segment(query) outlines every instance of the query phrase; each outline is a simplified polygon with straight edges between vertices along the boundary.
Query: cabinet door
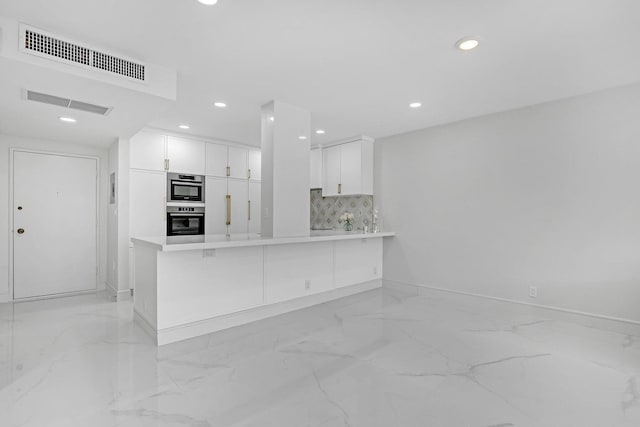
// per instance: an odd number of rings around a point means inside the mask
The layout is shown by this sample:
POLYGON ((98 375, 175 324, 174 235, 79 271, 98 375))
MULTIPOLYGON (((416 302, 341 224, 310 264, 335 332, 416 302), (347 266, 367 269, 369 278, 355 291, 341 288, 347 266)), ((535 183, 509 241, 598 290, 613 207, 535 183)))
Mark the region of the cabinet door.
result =
POLYGON ((228 147, 228 165, 230 169, 229 178, 248 179, 248 150, 240 148, 232 147, 228 147))
POLYGON ((249 182, 249 216, 248 214, 249 222, 249 233, 261 233, 261 182, 249 182))
POLYGON ((322 162, 323 164, 322 172, 323 176, 322 189, 323 196, 334 196, 339 194, 339 186, 341 182, 341 145, 326 148, 322 150, 323 158, 322 162))
POLYGON ((129 187, 130 195, 130 237, 154 237, 166 235, 166 173, 160 172, 137 170, 130 170, 130 177, 129 187))
POLYGON ((210 176, 227 177, 228 152, 228 146, 211 143, 206 143, 206 175, 210 176))
POLYGON ((166 136, 147 132, 140 132, 130 139, 130 168, 160 171, 165 171, 166 147, 166 136))
POLYGON ((226 234, 227 230, 226 221, 226 206, 227 184, 227 179, 223 178, 207 177, 205 183, 205 234, 226 234))
POLYGON ((248 182, 245 180, 240 180, 228 179, 228 193, 231 197, 231 223, 229 227, 229 234, 247 233, 248 227, 248 211, 249 191, 248 182))
POLYGON ((322 150, 318 148, 310 150, 310 188, 315 189, 322 188, 322 150))
POLYGON ((249 179, 256 181, 261 181, 261 151, 250 150, 249 153, 249 179))
POLYGON ((362 155, 361 142, 352 142, 341 145, 341 184, 342 189, 341 194, 345 195, 362 194, 362 155))
POLYGON ((195 141, 180 138, 168 137, 167 142, 167 157, 169 161, 169 171, 173 172, 202 175, 205 175, 205 142, 195 141))

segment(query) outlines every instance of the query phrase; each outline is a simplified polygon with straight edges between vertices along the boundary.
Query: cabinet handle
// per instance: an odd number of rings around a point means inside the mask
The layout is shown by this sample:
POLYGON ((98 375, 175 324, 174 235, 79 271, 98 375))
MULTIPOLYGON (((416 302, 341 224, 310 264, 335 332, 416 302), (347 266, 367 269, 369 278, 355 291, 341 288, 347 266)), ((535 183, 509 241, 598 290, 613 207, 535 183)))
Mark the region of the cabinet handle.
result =
POLYGON ((248 220, 251 220, 251 202, 249 199, 248 204, 248 220))
POLYGON ((341 194, 342 186, 342 184, 338 184, 338 194, 341 194))
POLYGON ((230 195, 226 195, 226 213, 227 217, 226 221, 226 225, 230 225, 231 223, 231 197, 230 195))
POLYGON ((230 166, 227 166, 226 169, 226 176, 229 177, 230 175, 230 166))
POLYGON ((168 171, 169 167, 169 161, 168 159, 164 159, 164 170, 167 171, 168 171))
POLYGON ((248 179, 251 179, 251 169, 248 169, 248 179))

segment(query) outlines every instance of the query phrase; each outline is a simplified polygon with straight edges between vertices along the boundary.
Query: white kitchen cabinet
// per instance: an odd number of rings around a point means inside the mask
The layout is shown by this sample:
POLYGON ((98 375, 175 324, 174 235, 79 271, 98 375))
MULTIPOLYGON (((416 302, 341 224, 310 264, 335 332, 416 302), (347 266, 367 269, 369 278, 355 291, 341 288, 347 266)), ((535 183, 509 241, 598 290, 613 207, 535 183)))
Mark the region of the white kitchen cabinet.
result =
POLYGON ((229 146, 228 149, 228 163, 229 171, 228 175, 230 178, 243 179, 249 179, 248 170, 248 150, 241 148, 233 147, 229 146))
POLYGON ((132 169, 130 173, 129 189, 130 195, 130 237, 138 237, 161 236, 166 235, 166 172, 138 170, 132 169))
POLYGON ((341 146, 339 145, 328 147, 323 149, 322 152, 323 161, 322 162, 323 168, 322 172, 323 176, 322 185, 322 190, 323 196, 336 196, 340 194, 341 176, 341 146))
POLYGON ((206 177, 205 186, 205 234, 227 234, 226 218, 227 212, 227 203, 226 199, 227 193, 227 178, 206 177))
POLYGON ((261 181, 261 152, 254 150, 250 150, 248 156, 249 178, 254 181, 261 181))
POLYGON ((335 284, 336 288, 347 286, 354 284, 382 278, 383 243, 382 239, 363 239, 359 240, 347 240, 335 242, 335 284))
POLYGON ((323 196, 373 194, 373 141, 364 139, 324 148, 323 153, 322 172, 323 180, 322 184, 323 196))
POLYGON ((129 149, 130 151, 130 168, 159 171, 165 171, 166 147, 166 136, 144 131, 138 133, 130 139, 129 149))
POLYGON ((231 211, 231 222, 229 226, 229 234, 248 233, 248 213, 249 191, 248 181, 244 180, 228 179, 228 193, 230 197, 231 211))
POLYGON ((228 146, 212 143, 206 143, 206 175, 210 176, 225 177, 227 176, 228 157, 228 146))
POLYGON ((261 183, 250 181, 249 184, 249 212, 248 217, 249 221, 248 230, 249 233, 261 233, 261 183))
POLYGON ((205 175, 205 165, 206 151, 204 142, 168 136, 167 141, 167 150, 168 170, 172 172, 200 175, 205 175))
POLYGON ((323 158, 322 151, 319 147, 314 149, 310 150, 310 188, 315 189, 322 188, 322 168, 323 158))

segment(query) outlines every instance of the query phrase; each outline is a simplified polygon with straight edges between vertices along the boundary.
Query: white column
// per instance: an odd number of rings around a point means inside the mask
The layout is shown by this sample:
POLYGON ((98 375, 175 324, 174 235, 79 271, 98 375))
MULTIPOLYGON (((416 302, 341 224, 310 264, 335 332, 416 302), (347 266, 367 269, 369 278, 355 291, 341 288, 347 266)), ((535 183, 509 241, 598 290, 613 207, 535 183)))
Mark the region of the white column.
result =
POLYGON ((308 236, 310 232, 310 192, 309 187, 310 165, 310 113, 298 107, 278 101, 272 101, 262 107, 262 186, 261 193, 262 215, 262 235, 268 237, 285 237, 308 236))

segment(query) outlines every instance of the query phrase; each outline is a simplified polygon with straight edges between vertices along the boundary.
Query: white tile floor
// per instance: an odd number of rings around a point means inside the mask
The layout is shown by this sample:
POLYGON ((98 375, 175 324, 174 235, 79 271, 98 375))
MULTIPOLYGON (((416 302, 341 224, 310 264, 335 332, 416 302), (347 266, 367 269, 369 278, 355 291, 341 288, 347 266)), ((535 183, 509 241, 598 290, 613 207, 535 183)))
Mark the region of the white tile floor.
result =
POLYGON ((224 332, 156 349, 142 331, 132 323, 131 303, 108 303, 103 296, 86 296, 0 306, 0 423, 1 427, 189 426, 199 427, 248 426, 273 427, 338 426, 561 427, 640 426, 640 328, 632 326, 476 298, 411 288, 409 292, 388 289, 373 291, 224 332))

